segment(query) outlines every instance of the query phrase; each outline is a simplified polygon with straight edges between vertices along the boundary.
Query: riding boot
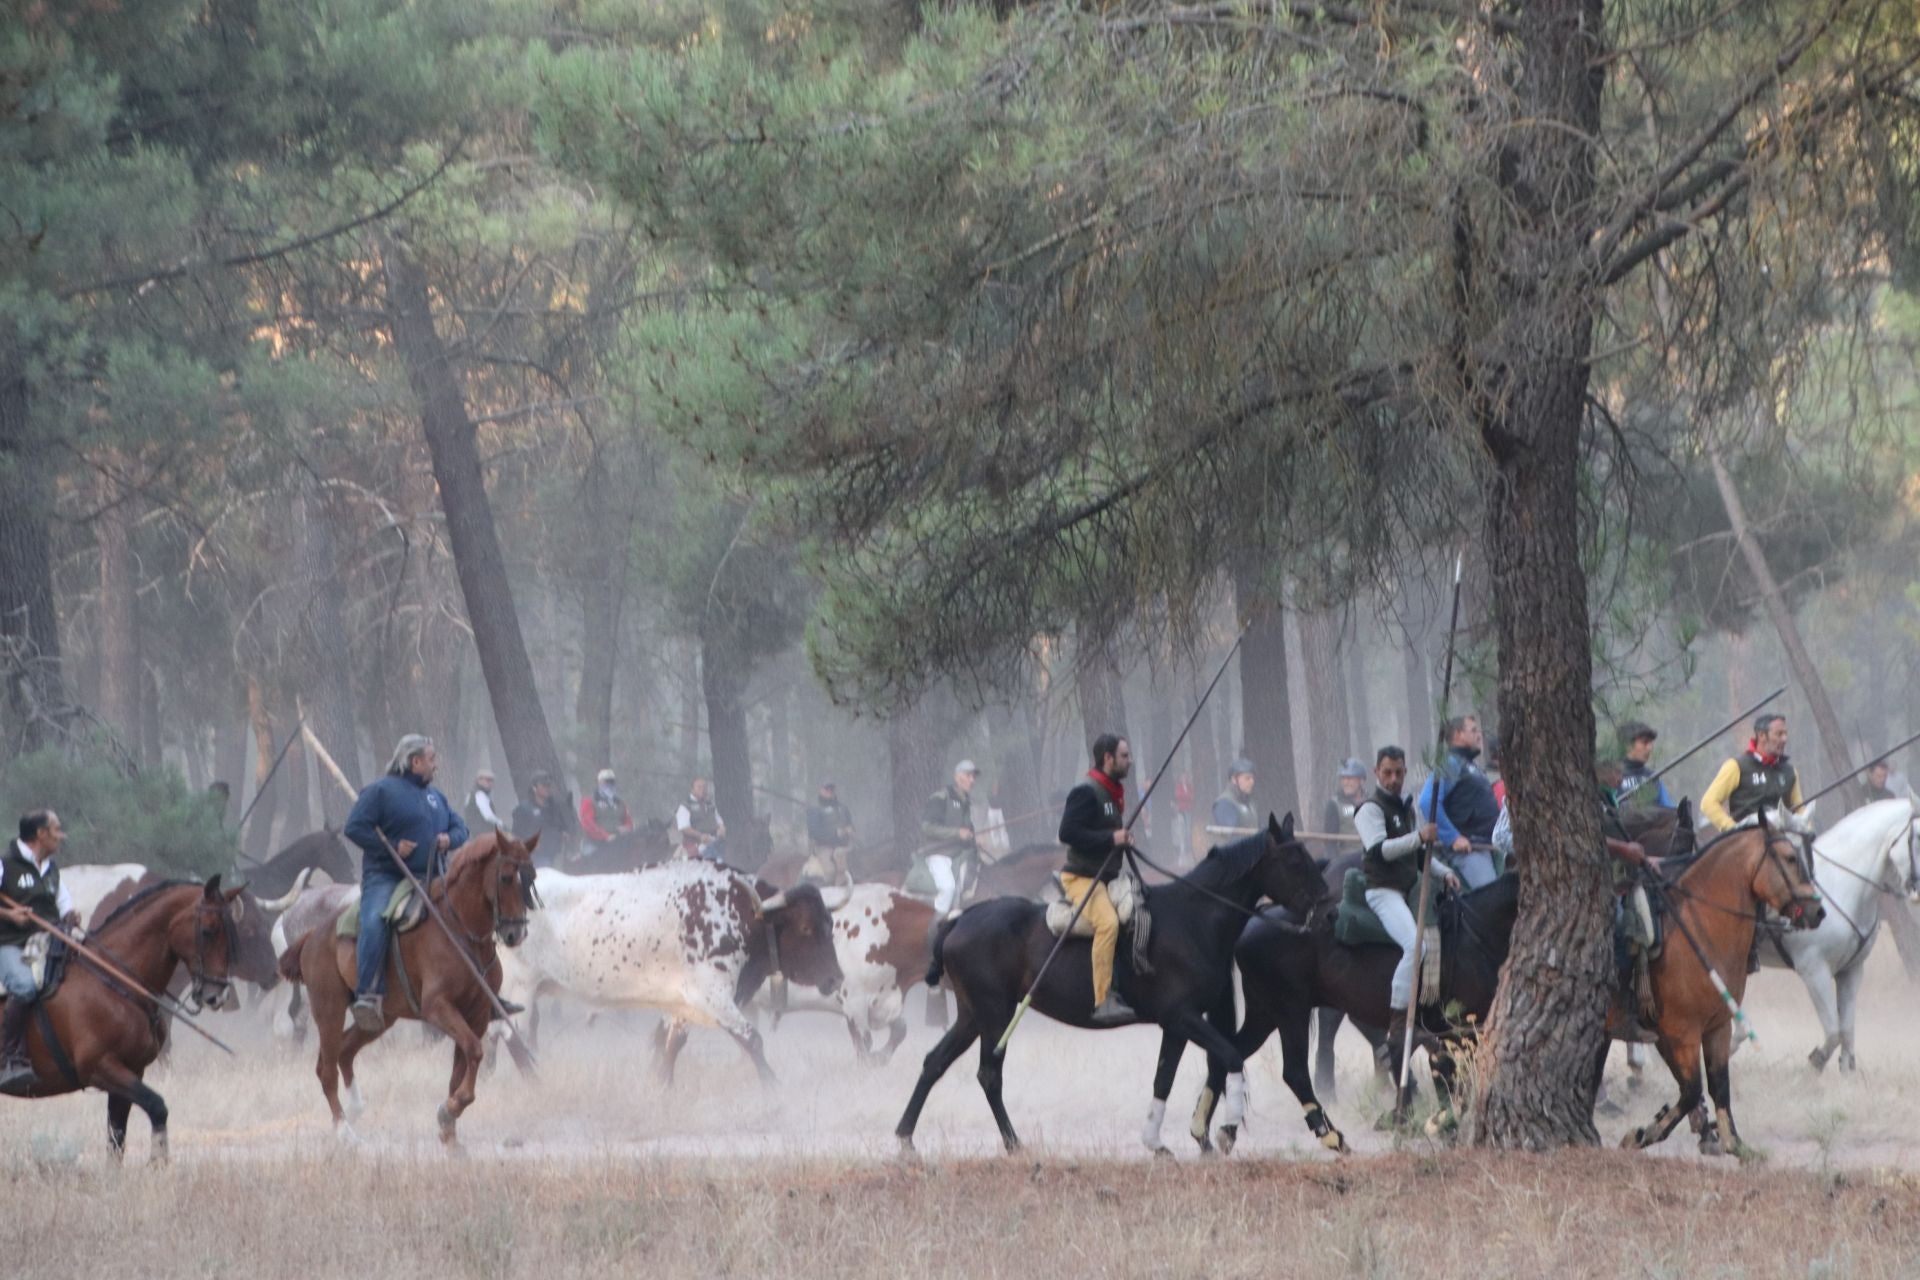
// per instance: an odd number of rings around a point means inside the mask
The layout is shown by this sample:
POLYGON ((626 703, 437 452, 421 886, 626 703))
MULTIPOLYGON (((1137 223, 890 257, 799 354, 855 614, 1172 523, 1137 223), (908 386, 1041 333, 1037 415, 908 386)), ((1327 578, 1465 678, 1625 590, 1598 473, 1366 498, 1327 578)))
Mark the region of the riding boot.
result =
POLYGON ((376 993, 358 995, 349 1010, 353 1025, 365 1035, 377 1034, 384 1030, 383 996, 376 993))
POLYGON ((34 1005, 33 1001, 11 998, 6 1001, 4 1013, 0 1013, 0 1095, 25 1096, 37 1085, 38 1081, 25 1049, 25 1034, 34 1005))
POLYGON ((1634 995, 1638 1006, 1637 1011, 1639 1025, 1649 1031, 1658 1031, 1658 1009, 1651 981, 1649 960, 1644 950, 1636 948, 1634 955, 1634 995))
MULTIPOLYGON (((500 1007, 509 1016, 517 1016, 525 1011, 525 1006, 502 997, 498 997, 500 1007)), ((501 1020, 497 1010, 492 1020, 496 1021, 501 1020)))
POLYGON ((1126 1025, 1138 1021, 1138 1015, 1119 995, 1116 990, 1110 990, 1107 996, 1092 1012, 1091 1019, 1093 1025, 1101 1027, 1126 1025))

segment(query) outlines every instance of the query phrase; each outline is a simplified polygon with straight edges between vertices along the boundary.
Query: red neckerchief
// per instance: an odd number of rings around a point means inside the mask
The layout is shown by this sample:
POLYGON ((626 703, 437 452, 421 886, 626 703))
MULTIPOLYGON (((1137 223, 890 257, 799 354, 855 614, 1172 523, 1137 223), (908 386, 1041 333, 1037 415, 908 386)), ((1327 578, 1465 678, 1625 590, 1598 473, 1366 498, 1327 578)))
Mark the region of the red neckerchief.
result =
POLYGON ((1115 804, 1119 814, 1124 815, 1125 801, 1124 788, 1098 769, 1089 769, 1087 776, 1106 791, 1115 804))
POLYGON ((1769 768, 1777 766, 1780 762, 1781 757, 1763 752, 1759 747, 1757 738, 1749 739, 1748 752, 1764 766, 1769 768))

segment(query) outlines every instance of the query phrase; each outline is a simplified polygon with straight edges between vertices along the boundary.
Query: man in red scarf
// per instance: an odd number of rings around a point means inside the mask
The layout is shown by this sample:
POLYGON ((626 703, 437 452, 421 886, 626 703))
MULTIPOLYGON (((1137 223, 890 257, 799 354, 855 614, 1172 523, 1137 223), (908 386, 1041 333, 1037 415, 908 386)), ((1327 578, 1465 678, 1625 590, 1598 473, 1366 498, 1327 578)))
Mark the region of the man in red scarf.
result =
POLYGON ((1057 837, 1069 852, 1060 879, 1068 901, 1077 905, 1086 898, 1083 914, 1094 930, 1091 955, 1095 1025, 1120 1025, 1136 1020, 1135 1012, 1111 989, 1120 922, 1106 887, 1122 870, 1120 851, 1132 843, 1124 823, 1125 801, 1124 782, 1130 771, 1132 759, 1128 741, 1114 734, 1101 734, 1092 744, 1093 767, 1067 798, 1057 837))
POLYGON ((1802 803, 1799 779, 1787 756, 1788 728, 1785 716, 1764 712, 1754 721, 1754 735, 1743 752, 1725 762, 1700 800, 1701 814, 1718 829, 1726 832, 1761 810, 1772 811, 1784 805, 1793 820, 1802 803))

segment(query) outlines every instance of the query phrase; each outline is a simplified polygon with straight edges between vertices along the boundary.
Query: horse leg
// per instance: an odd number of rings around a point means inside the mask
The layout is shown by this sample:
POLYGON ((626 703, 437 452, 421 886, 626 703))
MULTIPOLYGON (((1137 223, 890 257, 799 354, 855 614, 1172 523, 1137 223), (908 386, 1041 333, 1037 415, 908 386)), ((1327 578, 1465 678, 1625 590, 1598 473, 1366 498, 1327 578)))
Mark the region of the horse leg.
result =
POLYGON ((1835 979, 1823 956, 1813 953, 1811 949, 1799 956, 1795 966, 1810 996, 1825 1036, 1824 1042, 1810 1053, 1809 1060, 1816 1072, 1822 1071, 1841 1042, 1842 1024, 1838 1009, 1835 979))
POLYGON ((1309 1012, 1282 1019, 1278 1027, 1283 1058, 1282 1077, 1302 1107, 1305 1124, 1325 1148, 1339 1154, 1351 1153, 1343 1134, 1333 1125, 1316 1095, 1308 1063, 1310 1030, 1313 1014, 1309 1012))
POLYGON ((384 1034, 385 1028, 380 1032, 370 1034, 362 1031, 356 1024, 348 1024, 343 1031, 337 1031, 336 1050, 339 1076, 347 1091, 346 1116, 349 1120, 358 1120, 365 1112, 364 1099, 357 1082, 355 1064, 360 1051, 384 1034))
POLYGON ((1851 1073, 1856 1070, 1855 1037, 1857 998, 1865 976, 1865 964, 1863 960, 1838 976, 1836 980, 1840 1043, 1839 1067, 1842 1072, 1851 1073))
POLYGON ((913 1152, 913 1135, 919 1117, 933 1086, 981 1034, 972 1015, 963 1006, 960 1016, 923 1060, 923 1068, 906 1109, 896 1127, 895 1133, 904 1155, 913 1152))
POLYGON ((1337 1092, 1335 1068, 1337 1034, 1346 1017, 1343 1011, 1328 1006, 1315 1010, 1313 1026, 1315 1042, 1313 1076, 1313 1087, 1316 1094, 1324 1096, 1327 1103, 1337 1102, 1337 1092))
POLYGON ((454 1050, 447 1098, 436 1111, 436 1120, 442 1145, 451 1150, 457 1146, 457 1120, 474 1101, 477 1072, 483 1050, 480 1034, 444 991, 431 991, 426 994, 421 1011, 422 1021, 444 1033, 452 1040, 454 1050))
POLYGON ((126 1131, 132 1104, 131 1095, 115 1092, 109 1094, 107 1099, 109 1152, 117 1165, 123 1160, 126 1131))
MULTIPOLYGON (((1229 1153, 1237 1139, 1237 1132, 1244 1120, 1246 1097, 1245 1067, 1247 1055, 1241 1049, 1242 1039, 1224 1033, 1205 1017, 1190 1011, 1179 1013, 1168 1025, 1169 1029, 1181 1033, 1208 1053, 1212 1072, 1212 1063, 1218 1062, 1224 1073, 1222 1096, 1224 1101, 1219 1137, 1222 1153, 1229 1153)), ((1256 1040, 1250 1041, 1256 1045, 1264 1041, 1267 1032, 1261 1029, 1256 1040)))
POLYGON ((149 1119, 152 1132, 150 1163, 165 1164, 169 1158, 167 1127, 169 1113, 164 1098, 143 1082, 139 1073, 127 1067, 117 1059, 110 1056, 98 1060, 87 1083, 109 1092, 109 1144, 116 1159, 123 1158, 126 1121, 132 1105, 138 1105, 149 1119), (114 1142, 115 1102, 119 1102, 118 1115, 118 1144, 114 1142))
POLYGON ((1633 1130, 1624 1136, 1620 1145, 1625 1149, 1645 1149, 1662 1141, 1699 1106, 1702 1095, 1700 1072, 1700 1046, 1697 1040, 1676 1042, 1662 1036, 1658 1048, 1680 1088, 1678 1103, 1663 1105, 1649 1126, 1633 1130))
POLYGON ((1716 1114, 1703 1127, 1699 1142, 1701 1153, 1705 1155, 1738 1154, 1741 1145, 1730 1108, 1730 1084, 1731 1026, 1723 1024, 1709 1033, 1703 1045, 1706 1069, 1706 1084, 1716 1114), (1724 1126, 1724 1145, 1720 1133, 1720 1126, 1724 1126))
POLYGON ((1143 1143, 1150 1152, 1157 1156, 1172 1156, 1161 1137, 1167 1099, 1188 1040, 1170 1026, 1162 1028, 1162 1037, 1153 1085, 1153 1096, 1150 1104, 1148 1117, 1141 1134, 1143 1143))
POLYGON ((980 1063, 977 1076, 1003 1141, 1005 1151, 1010 1155, 1019 1149, 1020 1143, 1004 1105, 1002 1091, 1004 1056, 997 1048, 999 1039, 1011 1014, 996 1020, 983 1020, 980 1047, 980 1063))

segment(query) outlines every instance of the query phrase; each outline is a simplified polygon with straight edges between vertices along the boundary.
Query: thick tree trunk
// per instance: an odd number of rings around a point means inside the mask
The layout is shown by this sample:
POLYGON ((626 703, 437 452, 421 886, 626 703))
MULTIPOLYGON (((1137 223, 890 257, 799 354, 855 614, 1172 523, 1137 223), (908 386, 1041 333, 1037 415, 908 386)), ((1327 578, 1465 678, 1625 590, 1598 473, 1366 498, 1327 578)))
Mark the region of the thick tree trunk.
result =
POLYGON ((159 683, 154 669, 142 659, 139 663, 139 733, 137 745, 140 765, 146 769, 158 769, 162 763, 163 747, 163 716, 159 683))
POLYGON ((396 242, 389 241, 384 252, 391 333, 421 406, 422 418, 456 569, 494 715, 498 722, 516 792, 525 790, 525 779, 541 769, 563 777, 561 765, 538 693, 485 486, 473 425, 446 348, 434 327, 425 273, 396 242))
POLYGON ((93 521, 99 567, 99 598, 95 624, 99 674, 97 714, 131 750, 140 740, 141 675, 136 627, 136 588, 132 536, 133 517, 132 502, 109 478, 116 470, 111 454, 102 459, 103 477, 97 491, 101 514, 93 521))
POLYGON ((273 772, 279 746, 259 681, 249 677, 247 681, 247 699, 249 722, 255 740, 255 762, 252 807, 244 837, 244 850, 249 858, 260 861, 272 854, 272 830, 282 788, 280 778, 273 772))
POLYGON ((1204 704, 1198 703, 1211 676, 1210 671, 1204 675, 1195 673, 1189 680, 1192 705, 1199 705, 1199 712, 1189 736, 1192 784, 1194 799, 1192 814, 1194 827, 1206 826, 1205 818, 1212 800, 1224 786, 1224 764, 1218 753, 1214 722, 1217 715, 1224 714, 1224 708, 1216 708, 1211 698, 1204 704))
MULTIPOLYGON (((1717 450, 1708 450, 1708 461, 1735 540, 1760 592, 1765 611, 1778 636, 1794 676, 1808 702, 1821 739, 1831 778, 1848 776, 1853 769, 1845 735, 1822 678, 1806 648, 1794 618, 1757 538, 1752 532, 1738 488, 1717 450)), ((1864 796, 1856 780, 1840 788, 1844 811, 1862 804, 1864 796)), ((1815 785, 1812 779, 1803 780, 1803 791, 1810 793, 1815 785)))
POLYGON ((1319 824, 1321 803, 1334 792, 1336 771, 1352 749, 1349 739, 1350 721, 1340 643, 1341 619, 1333 612, 1319 612, 1300 615, 1303 671, 1308 675, 1306 686, 1311 767, 1306 775, 1304 800, 1313 807, 1302 817, 1311 829, 1319 824))
POLYGON ((1251 571, 1235 572, 1236 615, 1247 627, 1239 654, 1244 748, 1255 769, 1257 804, 1276 814, 1302 814, 1293 758, 1292 732, 1284 612, 1261 593, 1251 571))
MULTIPOLYGON (((365 778, 358 743, 350 665, 329 511, 312 475, 302 472, 293 477, 294 555, 305 601, 301 617, 301 650, 306 656, 305 718, 323 747, 357 790, 365 778)), ((333 824, 344 822, 347 808, 337 786, 322 786, 322 818, 333 824)))
POLYGON ((1460 291, 1470 313, 1498 317, 1495 331, 1462 352, 1462 373, 1474 379, 1479 432, 1497 468, 1488 496, 1483 543, 1492 580, 1499 659, 1499 707, 1503 757, 1515 845, 1527 851, 1517 926, 1490 1017, 1473 1117, 1474 1140, 1483 1145, 1530 1149, 1593 1144, 1594 1062, 1604 1042, 1603 1018, 1611 983, 1610 877, 1596 805, 1577 801, 1593 792, 1593 724, 1588 603, 1577 535, 1578 473, 1595 297, 1582 260, 1593 212, 1593 142, 1600 124, 1601 0, 1536 0, 1515 12, 1519 27, 1515 110, 1535 125, 1510 137, 1497 160, 1511 228, 1498 247, 1499 262, 1460 262, 1460 291))
POLYGON ((1420 587, 1403 575, 1401 581, 1401 608, 1404 630, 1401 651, 1404 701, 1406 708, 1406 739, 1398 745, 1410 753, 1410 759, 1421 759, 1437 740, 1437 727, 1433 717, 1435 693, 1432 689, 1427 647, 1430 634, 1431 612, 1420 587))
POLYGON ((280 837, 276 847, 281 847, 317 828, 313 818, 312 760, 296 725, 290 725, 288 731, 296 736, 281 765, 278 781, 285 784, 286 790, 280 837))
POLYGON ((223 825, 231 826, 238 818, 245 786, 247 731, 246 725, 231 707, 221 709, 214 725, 214 780, 226 782, 228 789, 228 801, 222 817, 223 825))
POLYGON ((29 421, 29 396, 23 362, 8 335, 0 333, 0 678, 5 678, 13 738, 0 743, 0 751, 41 749, 55 741, 66 712, 57 616, 54 601, 48 503, 51 491, 42 450, 34 442, 29 421))
POLYGON ((1077 676, 1076 692, 1081 712, 1083 733, 1083 752, 1099 734, 1110 733, 1126 736, 1126 718, 1121 674, 1109 656, 1105 652, 1084 662, 1077 676))
POLYGON ((702 637, 701 671, 713 772, 713 796, 721 817, 729 829, 728 861, 749 871, 758 868, 759 851, 751 852, 750 836, 755 828, 753 782, 745 700, 744 663, 718 628, 702 637))
POLYGON ((1363 762, 1371 767, 1374 751, 1380 743, 1376 738, 1380 731, 1374 720, 1363 636, 1365 629, 1361 620, 1356 614, 1345 641, 1343 659, 1348 691, 1348 707, 1350 718, 1349 742, 1352 750, 1363 762))
POLYGON ((680 700, 680 725, 679 740, 681 771, 685 779, 690 780, 700 769, 700 754, 702 687, 699 671, 699 648, 696 641, 688 640, 681 643, 682 659, 678 672, 680 700))
POLYGON ((610 763, 614 684, 618 663, 621 622, 629 586, 628 544, 632 534, 634 503, 616 501, 605 467, 597 459, 590 461, 581 486, 588 546, 574 574, 580 600, 582 665, 575 710, 583 768, 595 770, 610 763))

